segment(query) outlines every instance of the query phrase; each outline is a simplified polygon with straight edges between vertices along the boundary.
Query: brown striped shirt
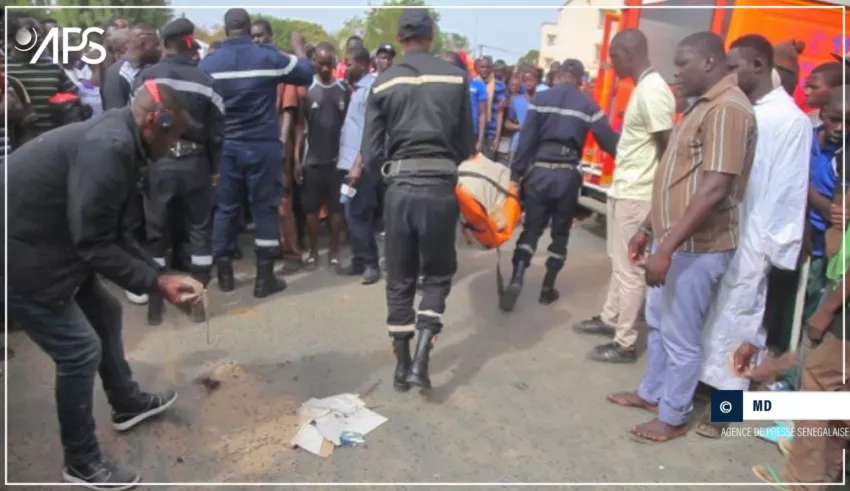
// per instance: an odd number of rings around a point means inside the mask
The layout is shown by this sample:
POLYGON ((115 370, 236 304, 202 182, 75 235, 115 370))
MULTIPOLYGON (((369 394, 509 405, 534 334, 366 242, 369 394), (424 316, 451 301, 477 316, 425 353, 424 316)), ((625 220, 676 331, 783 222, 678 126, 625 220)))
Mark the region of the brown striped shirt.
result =
POLYGON ((694 253, 704 253, 730 250, 737 248, 739 235, 739 207, 753 163, 757 136, 756 118, 751 103, 737 85, 737 76, 730 75, 720 81, 688 109, 683 119, 674 129, 668 146, 658 166, 653 184, 651 220, 656 241, 661 241, 683 216, 690 201, 700 187, 701 179, 705 172, 716 172, 736 175, 730 195, 717 204, 710 214, 699 226, 695 233, 680 246, 679 250, 694 253))

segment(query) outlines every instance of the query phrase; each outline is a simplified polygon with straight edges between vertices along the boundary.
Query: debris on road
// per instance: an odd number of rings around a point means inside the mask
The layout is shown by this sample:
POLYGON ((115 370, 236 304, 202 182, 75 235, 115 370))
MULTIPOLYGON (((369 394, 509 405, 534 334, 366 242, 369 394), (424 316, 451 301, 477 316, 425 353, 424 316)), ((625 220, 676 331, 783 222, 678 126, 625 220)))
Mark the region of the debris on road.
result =
POLYGON ((301 425, 291 444, 293 448, 301 448, 321 457, 327 457, 331 455, 335 447, 342 446, 346 447, 359 445, 365 442, 364 436, 389 420, 387 418, 369 409, 359 396, 347 393, 320 399, 311 399, 302 404, 300 411, 301 425))
POLYGON ((219 388, 221 384, 221 381, 213 378, 209 376, 202 376, 195 379, 195 383, 199 384, 203 386, 207 389, 208 393, 211 393, 219 388))

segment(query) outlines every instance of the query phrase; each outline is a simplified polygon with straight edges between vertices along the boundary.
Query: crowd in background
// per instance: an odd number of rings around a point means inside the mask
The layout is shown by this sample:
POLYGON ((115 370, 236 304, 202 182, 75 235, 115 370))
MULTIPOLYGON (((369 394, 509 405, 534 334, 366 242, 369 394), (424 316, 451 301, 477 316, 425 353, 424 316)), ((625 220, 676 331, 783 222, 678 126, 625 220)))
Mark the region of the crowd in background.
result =
MULTIPOLYGON (((846 183, 840 172, 844 159, 843 60, 818 66, 805 81, 808 105, 816 111, 804 116, 788 94, 798 83, 799 66, 785 45, 774 47, 757 34, 739 39, 726 51, 720 38, 703 33, 685 38, 677 51, 675 92, 653 69, 645 39, 630 31, 612 41, 611 57, 619 76, 634 79, 636 88, 625 114, 609 206, 608 252, 613 266, 610 288, 600 315, 575 326, 579 332, 612 337, 590 354, 599 362, 632 363, 637 360, 638 321, 645 299, 649 332, 648 368, 639 389, 610 395, 611 402, 658 413, 655 419, 631 430, 635 440, 660 443, 684 435, 699 382, 719 389, 748 388, 751 381, 771 381, 784 366, 789 387, 804 390, 848 390, 833 374, 840 372, 844 297, 840 293, 847 252, 846 215, 841 199, 846 183), (749 360, 765 346, 787 349, 794 317, 786 311, 798 281, 806 281, 803 348, 793 361, 770 357, 753 369, 749 360), (734 353, 735 370, 730 372, 728 360, 734 353)), ((392 66, 397 55, 387 42, 369 51, 360 37, 350 37, 341 53, 331 43, 318 43, 308 51, 316 76, 307 87, 280 84, 276 105, 284 157, 281 181, 286 192, 278 207, 278 236, 285 273, 319 267, 321 223, 330 225, 329 266, 340 274, 362 276, 364 285, 376 283, 381 276, 375 235, 380 231, 381 185, 374 186, 375 205, 354 218, 345 204, 344 183, 355 188, 362 178, 357 149, 346 152, 346 132, 361 132, 365 82, 392 66), (346 235, 356 253, 351 264, 342 265, 340 248, 346 235), (328 110, 311 111, 329 97, 341 102, 328 110)), ((11 83, 3 91, 9 123, 2 140, 8 151, 59 126, 86 119, 109 108, 118 88, 105 85, 108 70, 123 60, 138 68, 159 61, 159 42, 149 26, 131 26, 127 19, 114 18, 105 29, 106 62, 91 67, 73 56, 65 67, 46 56, 33 63, 13 56, 6 60, 11 83)), ((512 66, 486 56, 473 61, 463 52, 443 53, 444 58, 470 73, 470 94, 478 151, 509 166, 536 94, 550 89, 552 82, 542 68, 528 65, 512 66)), ((783 482, 827 482, 836 478, 843 439, 813 436, 779 444, 790 463, 783 482)), ((10 34, 22 26, 44 32, 55 20, 9 16, 10 34)), ((172 268, 188 264, 180 252, 187 231, 174 226, 172 268)), ((254 43, 271 43, 271 25, 260 19, 251 26, 254 43)), ((579 88, 588 78, 583 66, 570 59, 568 67, 550 67, 568 71, 579 88)), ((723 426, 702 418, 697 431, 710 438, 721 437, 723 426)), ((767 483, 780 480, 776 472, 764 466, 755 471, 767 483)), ((804 425, 843 425, 847 422, 797 422, 804 425)), ((148 299, 131 296, 139 304, 148 299)))

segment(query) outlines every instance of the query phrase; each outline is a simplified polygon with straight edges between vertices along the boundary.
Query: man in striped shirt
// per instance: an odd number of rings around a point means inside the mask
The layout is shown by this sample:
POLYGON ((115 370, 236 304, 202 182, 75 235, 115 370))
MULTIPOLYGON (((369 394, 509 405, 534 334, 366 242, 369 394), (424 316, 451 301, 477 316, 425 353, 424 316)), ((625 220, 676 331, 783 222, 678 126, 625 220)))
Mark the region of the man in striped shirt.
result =
POLYGON ((7 61, 7 74, 19 80, 29 94, 37 119, 32 126, 36 136, 55 128, 56 124, 51 116, 50 111, 49 98, 58 93, 77 93, 77 86, 67 75, 62 67, 45 54, 31 64, 31 51, 20 51, 18 45, 14 39, 14 33, 21 29, 33 29, 41 38, 42 30, 40 25, 35 19, 29 18, 10 19, 7 35, 7 45, 9 49, 9 57, 7 61))
POLYGON ((695 98, 680 124, 674 128, 669 144, 658 165, 653 185, 651 211, 629 243, 629 256, 634 263, 640 260, 651 238, 655 243, 645 266, 646 284, 652 288, 647 297, 646 318, 649 329, 647 354, 648 365, 637 391, 611 394, 608 400, 623 406, 657 411, 657 418, 631 429, 631 437, 643 443, 664 442, 685 435, 702 363, 702 331, 707 313, 739 242, 739 209, 753 164, 756 140, 756 121, 752 105, 737 84, 737 76, 728 72, 723 39, 715 33, 702 32, 686 37, 679 45, 674 58, 676 87, 681 96, 695 98))

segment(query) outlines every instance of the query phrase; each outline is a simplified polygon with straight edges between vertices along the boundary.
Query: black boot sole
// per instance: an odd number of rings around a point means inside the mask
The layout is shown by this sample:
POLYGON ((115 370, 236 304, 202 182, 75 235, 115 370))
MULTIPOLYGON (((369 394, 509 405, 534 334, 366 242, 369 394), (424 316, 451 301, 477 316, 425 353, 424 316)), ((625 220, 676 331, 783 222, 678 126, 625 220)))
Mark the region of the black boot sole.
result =
POLYGON ((285 291, 288 285, 284 284, 278 288, 272 289, 274 290, 256 289, 254 290, 253 295, 256 298, 265 298, 284 291, 285 291))
POLYGON ((503 292, 499 302, 500 309, 504 312, 512 312, 514 309, 522 290, 522 285, 511 283, 503 292))
POLYGON ((560 295, 557 291, 553 291, 548 294, 541 293, 539 297, 538 302, 542 305, 550 305, 560 299, 560 295))
POLYGON ((405 393, 403 392, 408 392, 411 388, 411 386, 406 380, 404 381, 395 380, 393 384, 393 387, 396 392, 405 393))
POLYGON ((412 386, 416 386, 422 389, 428 390, 432 389, 432 385, 429 379, 421 377, 417 375, 412 374, 407 377, 406 382, 412 386))

